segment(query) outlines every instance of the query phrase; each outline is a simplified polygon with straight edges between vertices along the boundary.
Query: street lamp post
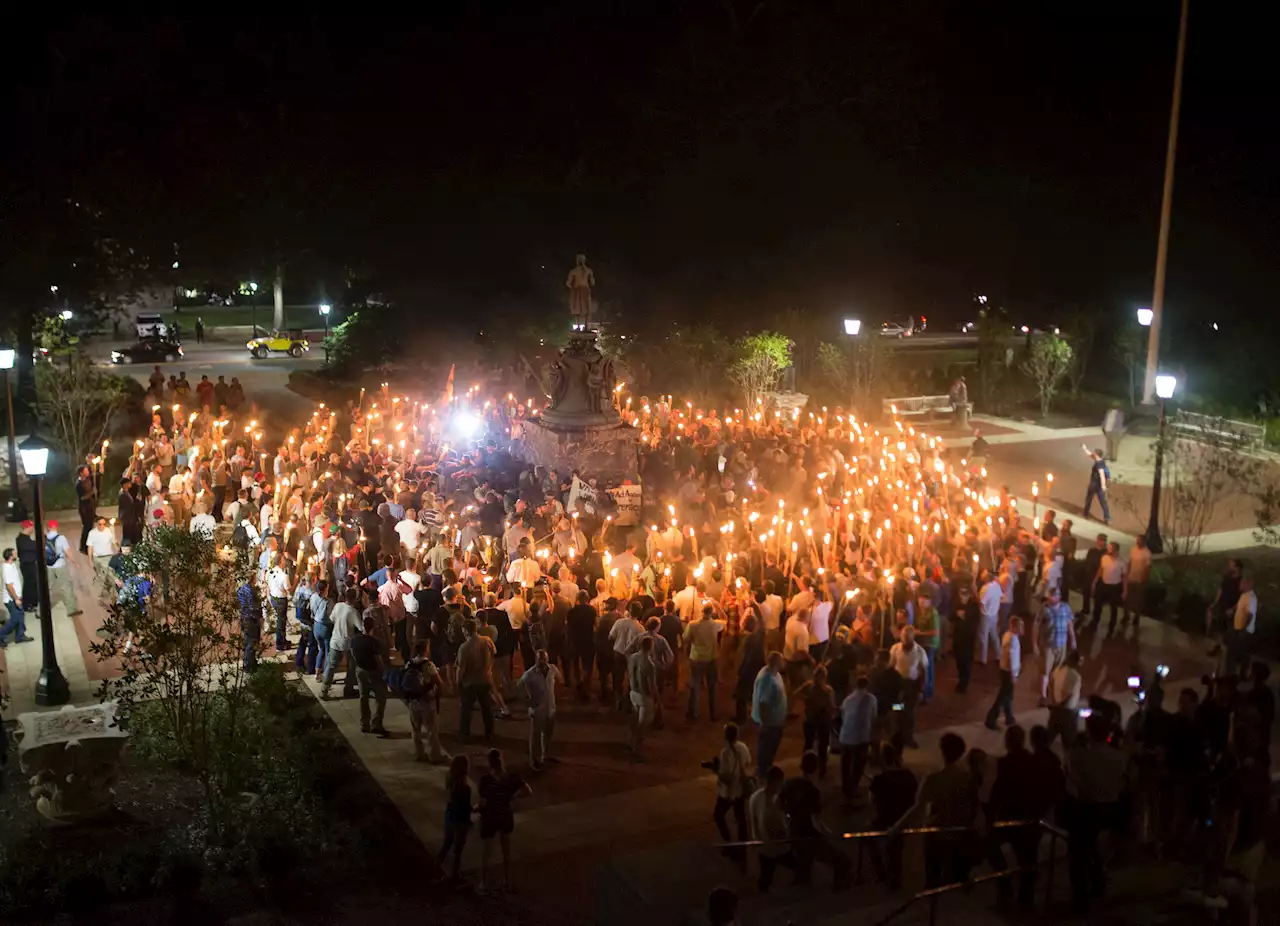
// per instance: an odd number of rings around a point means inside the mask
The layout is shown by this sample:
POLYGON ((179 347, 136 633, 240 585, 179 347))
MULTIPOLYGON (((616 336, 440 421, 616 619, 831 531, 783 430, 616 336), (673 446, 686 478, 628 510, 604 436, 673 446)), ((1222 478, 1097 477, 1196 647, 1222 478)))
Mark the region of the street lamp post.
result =
POLYGON ((323 317, 325 328, 324 340, 325 360, 326 364, 328 363, 329 355, 328 339, 329 333, 329 319, 331 308, 330 304, 324 303, 319 306, 319 310, 323 317))
POLYGON ((48 575, 45 551, 46 542, 42 492, 42 485, 48 462, 49 446, 33 428, 32 434, 21 445, 23 465, 30 479, 33 496, 35 539, 37 551, 37 579, 42 642, 42 665, 36 688, 35 701, 40 706, 54 706, 67 703, 70 699, 69 686, 58 665, 55 648, 48 575))
POLYGON ((256 294, 258 290, 258 284, 255 282, 249 282, 248 286, 251 293, 251 339, 257 337, 256 312, 256 294))
POLYGON ((25 519, 27 513, 19 491, 15 426, 10 377, 10 372, 14 367, 16 352, 11 349, 0 349, 0 371, 3 375, 8 413, 8 474, 10 487, 7 505, 6 518, 9 522, 18 522, 25 519))
POLYGON ((1168 134, 1156 263, 1142 404, 1149 405, 1155 401, 1155 384, 1159 362, 1160 333, 1162 322, 1174 176, 1188 23, 1189 0, 1182 0, 1174 74, 1173 94, 1168 134))
POLYGON ((1159 520, 1161 497, 1163 458, 1166 430, 1166 401, 1173 396, 1177 383, 1176 376, 1159 373, 1155 378, 1155 388, 1159 403, 1159 431, 1155 454, 1151 504, 1147 534, 1147 546, 1152 553, 1163 553, 1163 545, 1159 520))

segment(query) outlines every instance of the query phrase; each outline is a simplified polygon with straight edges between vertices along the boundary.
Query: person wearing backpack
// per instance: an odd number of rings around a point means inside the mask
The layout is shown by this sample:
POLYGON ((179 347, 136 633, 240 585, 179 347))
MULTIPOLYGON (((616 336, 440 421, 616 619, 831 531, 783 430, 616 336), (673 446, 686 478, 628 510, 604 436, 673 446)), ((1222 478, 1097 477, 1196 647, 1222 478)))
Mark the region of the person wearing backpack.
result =
POLYGON ((68 539, 58 532, 58 522, 54 520, 48 520, 44 555, 49 579, 51 600, 61 600, 66 607, 68 616, 74 617, 82 613, 78 603, 74 577, 71 570, 74 555, 72 546, 68 539))
POLYGON ((413 657, 404 669, 401 682, 401 695, 408 708, 416 761, 440 764, 450 761, 450 757, 442 748, 439 732, 440 700, 442 684, 439 671, 427 656, 428 642, 424 639, 415 642, 413 657))

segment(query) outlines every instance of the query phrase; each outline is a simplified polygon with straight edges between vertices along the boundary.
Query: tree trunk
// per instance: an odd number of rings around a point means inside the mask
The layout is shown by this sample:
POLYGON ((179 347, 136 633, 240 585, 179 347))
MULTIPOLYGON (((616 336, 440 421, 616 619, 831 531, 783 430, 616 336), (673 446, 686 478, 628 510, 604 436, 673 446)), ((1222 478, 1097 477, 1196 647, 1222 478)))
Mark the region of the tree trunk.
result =
POLYGON ((283 277, 283 270, 282 266, 278 264, 276 270, 273 287, 274 307, 274 329, 279 330, 284 329, 283 277))

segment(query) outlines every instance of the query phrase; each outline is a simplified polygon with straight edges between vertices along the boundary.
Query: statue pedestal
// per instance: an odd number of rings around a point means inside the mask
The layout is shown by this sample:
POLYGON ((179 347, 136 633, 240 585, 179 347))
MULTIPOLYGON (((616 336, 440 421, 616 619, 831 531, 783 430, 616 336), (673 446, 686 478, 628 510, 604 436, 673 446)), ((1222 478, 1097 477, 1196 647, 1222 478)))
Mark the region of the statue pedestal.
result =
POLYGON ((523 455, 526 461, 564 474, 576 470, 584 478, 597 477, 605 484, 615 484, 625 479, 638 480, 638 455, 639 433, 637 429, 623 423, 582 425, 576 426, 554 423, 536 417, 525 424, 523 455))
POLYGON ((584 478, 596 477, 607 483, 637 478, 639 431, 623 421, 613 402, 616 386, 612 362, 599 351, 594 330, 576 330, 570 335, 568 344, 551 365, 551 403, 539 417, 525 422, 524 453, 525 461, 564 473, 574 469, 584 478))
POLYGON ((110 809, 113 799, 111 787, 115 780, 122 750, 129 737, 120 727, 116 716, 118 705, 113 701, 87 707, 66 706, 55 712, 35 712, 20 714, 18 719, 21 735, 19 746, 20 768, 30 775, 30 792, 40 813, 50 819, 61 822, 73 822, 89 818, 110 809))

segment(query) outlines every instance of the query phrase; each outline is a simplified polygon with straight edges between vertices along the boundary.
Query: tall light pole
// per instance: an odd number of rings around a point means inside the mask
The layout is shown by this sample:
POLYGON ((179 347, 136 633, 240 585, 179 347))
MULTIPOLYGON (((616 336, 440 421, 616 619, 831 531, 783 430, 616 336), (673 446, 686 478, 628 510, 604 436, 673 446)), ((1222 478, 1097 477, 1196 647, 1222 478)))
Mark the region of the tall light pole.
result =
POLYGON ((0 372, 3 376, 8 415, 8 475, 10 487, 5 518, 10 522, 19 522, 25 519, 27 513, 19 491, 19 478, 18 474, 15 423, 13 408, 10 375, 15 363, 16 353, 13 349, 0 349, 0 372))
POLYGON ((1143 404, 1150 405, 1155 401, 1155 389, 1159 358, 1159 343, 1162 320, 1176 152, 1185 55, 1189 0, 1182 0, 1174 77, 1173 96, 1170 119, 1154 285, 1143 396, 1143 404))
POLYGON ((256 294, 258 290, 258 284, 255 282, 249 282, 248 285, 251 295, 251 317, 252 327, 251 339, 258 337, 256 321, 256 294))
POLYGON ((325 359, 326 365, 329 359, 328 355, 329 351, 327 340, 329 335, 329 319, 331 308, 330 304, 324 303, 319 306, 319 310, 323 317, 325 328, 324 341, 325 359))
POLYGON ((42 665, 36 686, 35 701, 39 706, 52 706, 66 704, 70 699, 69 686, 58 665, 55 648, 48 575, 45 550, 46 542, 42 492, 42 482, 48 466, 49 446, 33 427, 30 437, 21 444, 23 466, 30 479, 33 495, 35 542, 37 550, 37 579, 42 642, 42 665))
POLYGON ((1166 401, 1173 396, 1177 385, 1176 376, 1161 374, 1156 376, 1156 392, 1159 399, 1159 431, 1155 454, 1151 504, 1146 538, 1149 550, 1153 553, 1163 553, 1163 544, 1159 520, 1161 500, 1162 471, 1166 429, 1166 401))

